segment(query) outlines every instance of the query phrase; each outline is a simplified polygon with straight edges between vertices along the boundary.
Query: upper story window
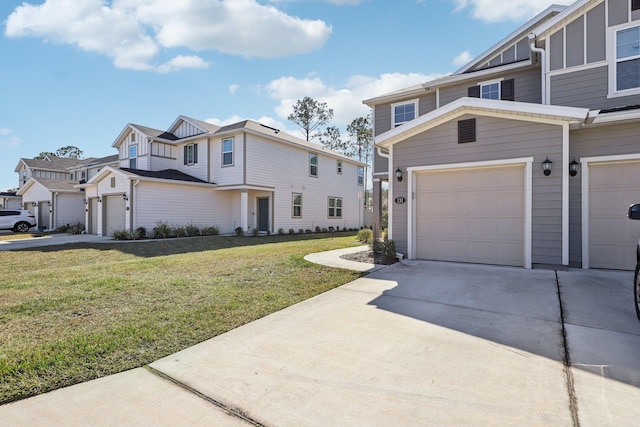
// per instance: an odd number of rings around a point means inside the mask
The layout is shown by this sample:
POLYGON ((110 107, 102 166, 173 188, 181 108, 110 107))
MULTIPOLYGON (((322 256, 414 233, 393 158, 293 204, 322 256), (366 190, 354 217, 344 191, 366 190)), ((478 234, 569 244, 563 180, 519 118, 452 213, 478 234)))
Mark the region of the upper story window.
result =
POLYGON ((317 177, 318 175, 318 155, 314 153, 309 153, 309 175, 313 177, 317 177))
POLYGON ((222 166, 229 166, 234 164, 234 138, 227 138, 222 140, 222 166))
POLYGON ((491 82, 493 83, 482 84, 480 88, 480 97, 486 99, 500 99, 500 82, 491 82))
POLYGON ((392 127, 396 127, 402 124, 412 120, 417 117, 418 105, 418 100, 405 101, 400 103, 396 103, 391 105, 392 111, 392 127))
POLYGON ((197 152, 198 144, 187 144, 184 148, 184 164, 187 165, 192 165, 197 163, 198 161, 197 156, 197 152))
POLYGON ((339 160, 337 162, 337 174, 342 174, 342 162, 343 161, 339 160))
POLYGON ((364 168, 362 167, 358 167, 357 172, 357 181, 358 185, 363 185, 364 183, 364 168))
POLYGON ((131 135, 131 142, 135 142, 136 140, 135 136, 135 132, 132 132, 131 135))
POLYGON ((515 101, 514 84, 514 78, 505 80, 482 82, 468 88, 468 96, 478 98, 502 100, 515 101))
POLYGON ((640 87, 640 26, 635 26, 618 30, 615 33, 615 47, 616 45, 615 61, 616 91, 631 89, 640 87))
POLYGON ((129 148, 129 168, 134 169, 138 168, 137 167, 137 145, 131 145, 129 148))
POLYGON ((75 173, 71 172, 70 175, 70 180, 73 181, 75 180, 75 173))

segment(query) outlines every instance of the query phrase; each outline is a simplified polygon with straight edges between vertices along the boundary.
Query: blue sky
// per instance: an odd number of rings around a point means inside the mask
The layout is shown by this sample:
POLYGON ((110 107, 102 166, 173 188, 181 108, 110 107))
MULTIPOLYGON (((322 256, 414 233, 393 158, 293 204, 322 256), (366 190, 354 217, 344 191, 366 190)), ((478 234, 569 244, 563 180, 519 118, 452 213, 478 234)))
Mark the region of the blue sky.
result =
POLYGON ((333 125, 343 129, 355 118, 369 113, 362 100, 451 73, 519 27, 522 23, 552 3, 542 0, 185 0, 1 0, 0 9, 1 34, 0 39, 0 94, 0 190, 16 187, 19 179, 14 169, 20 158, 28 158, 69 145, 82 149, 85 157, 103 157, 117 152, 110 146, 128 122, 166 130, 180 114, 225 125, 248 118, 294 133, 297 127, 285 119, 297 99, 308 96, 327 103, 334 111, 333 125))

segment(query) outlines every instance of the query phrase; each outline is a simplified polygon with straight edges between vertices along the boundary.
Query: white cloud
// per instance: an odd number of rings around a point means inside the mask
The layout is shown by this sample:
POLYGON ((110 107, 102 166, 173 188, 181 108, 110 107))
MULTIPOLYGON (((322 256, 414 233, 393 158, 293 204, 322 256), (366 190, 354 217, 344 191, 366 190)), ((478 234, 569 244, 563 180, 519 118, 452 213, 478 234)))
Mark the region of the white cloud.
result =
POLYGON ((51 42, 74 45, 85 51, 96 52, 112 58, 114 65, 119 68, 165 72, 186 68, 203 68, 205 62, 197 57, 181 55, 161 65, 155 65, 161 48, 184 48, 192 50, 213 50, 229 54, 265 58, 285 57, 310 52, 323 46, 331 35, 332 28, 321 20, 311 20, 290 16, 272 6, 262 5, 253 0, 193 1, 153 0, 115 0, 110 4, 104 0, 46 0, 43 4, 33 5, 26 2, 14 9, 7 19, 5 33, 9 37, 39 37, 51 42))
POLYGON ((453 65, 460 67, 467 64, 472 59, 473 59, 469 51, 465 50, 455 57, 452 62, 453 65))
MULTIPOLYGON (((547 0, 454 0, 456 6, 456 12, 465 9, 470 9, 473 17, 487 22, 520 21, 531 18, 548 7, 552 4, 547 0)), ((554 4, 569 5, 576 0, 556 0, 554 4)))
POLYGON ((237 84, 232 84, 229 86, 229 90, 230 94, 234 95, 239 88, 239 85, 237 84))
POLYGON ((22 141, 19 137, 11 135, 14 131, 12 129, 0 128, 0 146, 7 147, 14 147, 20 145, 22 141))
POLYGON ((292 77, 285 77, 272 81, 264 88, 272 98, 280 101, 275 109, 277 116, 285 120, 292 111, 295 103, 304 96, 308 96, 320 102, 326 102, 328 107, 334 110, 332 124, 343 127, 349 124, 355 118, 367 115, 370 107, 362 104, 362 100, 409 87, 413 85, 430 81, 443 75, 427 75, 416 73, 403 74, 399 73, 389 73, 376 77, 361 75, 353 76, 340 87, 327 86, 318 75, 299 79, 292 77))

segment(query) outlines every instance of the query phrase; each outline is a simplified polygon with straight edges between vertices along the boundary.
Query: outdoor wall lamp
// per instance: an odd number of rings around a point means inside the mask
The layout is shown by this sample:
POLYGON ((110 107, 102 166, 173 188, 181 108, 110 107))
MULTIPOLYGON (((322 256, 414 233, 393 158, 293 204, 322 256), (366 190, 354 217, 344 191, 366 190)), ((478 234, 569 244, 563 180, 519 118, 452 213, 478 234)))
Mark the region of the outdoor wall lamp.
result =
POLYGON ((83 200, 84 205, 87 205, 88 203, 86 198, 84 199, 83 200))
POLYGON ((36 202, 34 202, 32 203, 33 207, 37 207, 38 205, 38 203, 36 202))
POLYGON ((572 162, 569 165, 570 176, 572 176, 572 177, 577 175, 579 168, 579 164, 574 158, 572 162))
POLYGON ((543 172, 545 176, 549 176, 551 174, 552 160, 551 162, 548 158, 548 156, 545 161, 542 162, 543 172))
POLYGON ((100 197, 97 197, 97 199, 98 203, 102 203, 102 201, 100 197))
POLYGON ((399 166, 395 172, 395 175, 398 182, 402 182, 403 178, 403 175, 401 169, 400 170, 399 166))
POLYGON ((128 201, 130 199, 128 198, 126 193, 123 194, 123 199, 124 201, 128 201))
POLYGON ((51 205, 51 201, 48 201, 47 203, 50 208, 51 205))

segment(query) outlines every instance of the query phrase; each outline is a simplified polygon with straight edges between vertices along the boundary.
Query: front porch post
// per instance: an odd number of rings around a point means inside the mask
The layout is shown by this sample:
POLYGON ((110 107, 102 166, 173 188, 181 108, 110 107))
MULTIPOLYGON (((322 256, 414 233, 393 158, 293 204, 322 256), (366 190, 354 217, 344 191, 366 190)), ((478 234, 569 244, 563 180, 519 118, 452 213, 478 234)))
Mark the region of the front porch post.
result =
POLYGON ((241 200, 240 201, 241 205, 240 210, 241 214, 240 221, 240 226, 244 232, 248 231, 248 190, 241 190, 240 196, 241 200))

